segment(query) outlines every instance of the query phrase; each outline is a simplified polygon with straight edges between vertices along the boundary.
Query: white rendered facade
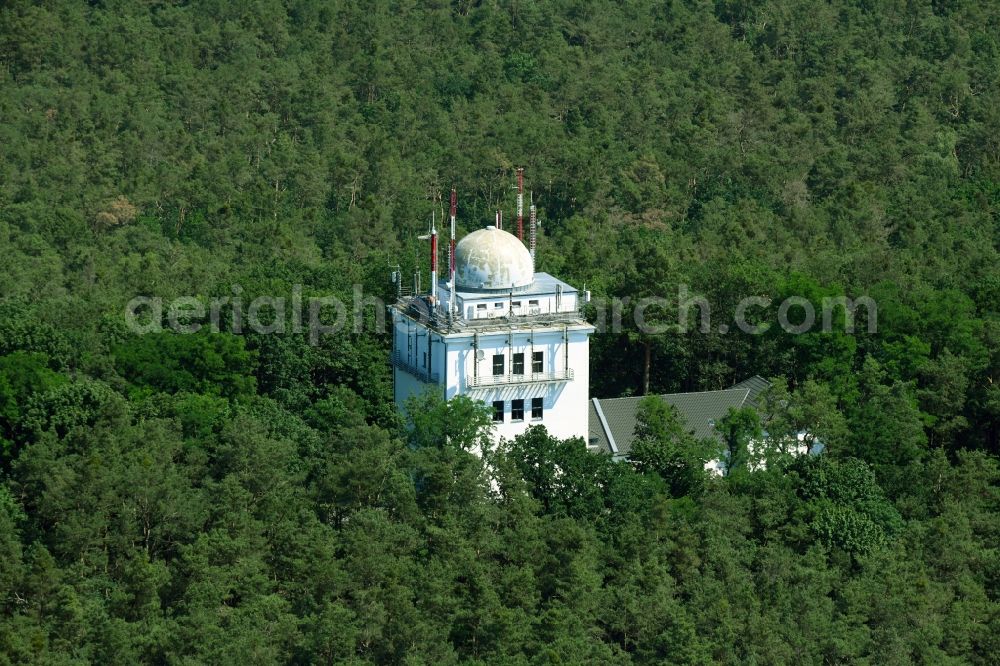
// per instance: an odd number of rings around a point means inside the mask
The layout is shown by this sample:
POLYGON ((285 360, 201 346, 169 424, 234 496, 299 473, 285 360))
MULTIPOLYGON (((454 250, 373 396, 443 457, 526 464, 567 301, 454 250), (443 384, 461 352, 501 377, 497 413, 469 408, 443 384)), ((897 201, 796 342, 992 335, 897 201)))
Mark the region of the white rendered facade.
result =
POLYGON ((428 390, 438 390, 447 400, 461 394, 481 401, 494 410, 495 437, 510 439, 536 424, 544 425, 552 435, 562 438, 588 437, 589 337, 594 328, 579 315, 580 295, 575 288, 545 273, 525 273, 521 255, 513 257, 522 264, 512 271, 503 263, 499 274, 512 286, 500 287, 472 263, 486 256, 494 267, 505 259, 504 252, 528 252, 518 240, 505 232, 489 228, 488 243, 476 246, 473 253, 461 242, 456 253, 459 275, 473 275, 479 288, 467 287, 459 279, 453 296, 450 281, 440 280, 436 300, 421 296, 401 301, 390 308, 393 322, 394 401, 403 410, 409 396, 428 390), (494 241, 505 246, 497 253, 494 241))

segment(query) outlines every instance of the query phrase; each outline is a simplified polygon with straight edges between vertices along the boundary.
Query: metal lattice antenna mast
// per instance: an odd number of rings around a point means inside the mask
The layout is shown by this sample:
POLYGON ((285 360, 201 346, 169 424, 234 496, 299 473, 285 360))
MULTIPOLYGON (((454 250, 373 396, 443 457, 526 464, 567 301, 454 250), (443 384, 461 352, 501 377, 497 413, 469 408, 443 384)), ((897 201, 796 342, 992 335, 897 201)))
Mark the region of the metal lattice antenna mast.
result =
POLYGON ((535 266, 536 258, 537 230, 537 209, 533 202, 533 192, 530 196, 531 204, 529 208, 529 251, 532 259, 533 271, 535 266))
POLYGON ((518 238, 523 244, 524 240, 523 220, 524 186, 524 168, 517 168, 517 232, 518 238))

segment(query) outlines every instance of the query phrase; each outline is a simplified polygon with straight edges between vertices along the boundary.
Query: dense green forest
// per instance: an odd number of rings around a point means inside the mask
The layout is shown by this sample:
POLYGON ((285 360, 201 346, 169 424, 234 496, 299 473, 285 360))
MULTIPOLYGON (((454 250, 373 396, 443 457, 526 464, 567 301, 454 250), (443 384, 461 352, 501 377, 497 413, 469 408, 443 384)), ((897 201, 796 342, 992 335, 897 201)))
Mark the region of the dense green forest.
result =
POLYGON ((0 11, 0 663, 750 663, 989 664, 1000 646, 1000 6, 969 1, 643 0, 443 0, 364 3, 312 0, 92 2, 9 0, 0 11), (723 388, 754 374, 777 378, 761 412, 732 414, 722 430, 732 453, 763 429, 777 439, 808 429, 827 444, 822 457, 772 456, 766 469, 708 479, 699 466, 706 453, 667 411, 645 404, 635 461, 619 464, 538 429, 492 450, 488 446, 489 418, 476 403, 427 400, 416 423, 403 423, 394 407, 386 338, 373 325, 310 342, 306 333, 133 333, 124 308, 134 296, 279 296, 365 293, 390 298, 389 265, 426 270, 421 234, 442 193, 457 188, 462 232, 482 226, 498 206, 512 212, 514 170, 522 165, 542 222, 538 267, 604 297, 667 296, 684 283, 723 317, 746 295, 773 299, 754 316, 773 322, 781 298, 870 297, 878 304, 877 328, 791 334, 774 325, 761 335, 691 329, 650 335, 629 324, 592 338, 592 396, 723 388))

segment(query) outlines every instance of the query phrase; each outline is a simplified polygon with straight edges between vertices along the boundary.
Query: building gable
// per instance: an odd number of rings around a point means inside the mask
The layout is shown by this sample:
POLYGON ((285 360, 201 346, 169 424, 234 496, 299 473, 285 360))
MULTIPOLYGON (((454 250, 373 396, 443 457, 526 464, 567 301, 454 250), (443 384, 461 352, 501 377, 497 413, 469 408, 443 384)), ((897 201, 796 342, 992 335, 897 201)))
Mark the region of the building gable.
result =
MULTIPOLYGON (((757 407, 757 398, 771 384, 762 378, 755 376, 729 389, 712 391, 666 394, 659 396, 675 407, 687 428, 695 437, 722 439, 715 429, 715 424, 724 417, 730 408, 738 409, 745 406, 757 407)), ((619 458, 625 458, 629 455, 635 435, 638 407, 643 396, 607 399, 592 399, 589 412, 590 421, 589 428, 590 437, 588 443, 592 450, 602 451, 619 458)))

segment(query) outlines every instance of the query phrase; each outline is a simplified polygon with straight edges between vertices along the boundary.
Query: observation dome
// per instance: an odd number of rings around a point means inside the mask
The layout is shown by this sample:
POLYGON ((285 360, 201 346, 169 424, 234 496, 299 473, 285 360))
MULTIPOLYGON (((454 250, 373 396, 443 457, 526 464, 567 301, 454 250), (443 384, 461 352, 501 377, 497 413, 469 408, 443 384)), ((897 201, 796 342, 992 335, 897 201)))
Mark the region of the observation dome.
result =
POLYGON ((534 268, 531 256, 524 244, 513 235, 491 225, 467 235, 457 243, 455 254, 456 262, 456 286, 461 289, 490 290, 505 290, 528 286, 533 282, 534 268))

